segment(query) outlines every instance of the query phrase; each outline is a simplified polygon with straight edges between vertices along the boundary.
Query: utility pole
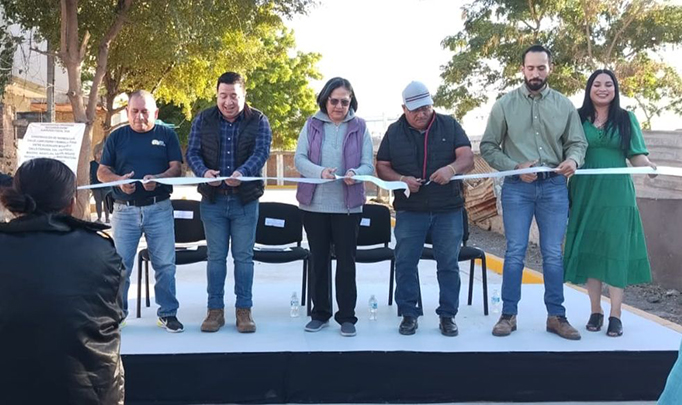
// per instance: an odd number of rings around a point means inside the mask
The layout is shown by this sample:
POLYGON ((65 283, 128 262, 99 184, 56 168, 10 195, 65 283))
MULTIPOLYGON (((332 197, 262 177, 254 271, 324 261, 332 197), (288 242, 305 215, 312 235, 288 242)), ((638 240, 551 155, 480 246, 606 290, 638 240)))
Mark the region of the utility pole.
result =
POLYGON ((55 58, 53 52, 53 48, 51 43, 48 39, 47 44, 47 48, 48 52, 47 57, 47 84, 46 88, 47 94, 47 104, 46 108, 47 114, 47 122, 55 122, 55 58))

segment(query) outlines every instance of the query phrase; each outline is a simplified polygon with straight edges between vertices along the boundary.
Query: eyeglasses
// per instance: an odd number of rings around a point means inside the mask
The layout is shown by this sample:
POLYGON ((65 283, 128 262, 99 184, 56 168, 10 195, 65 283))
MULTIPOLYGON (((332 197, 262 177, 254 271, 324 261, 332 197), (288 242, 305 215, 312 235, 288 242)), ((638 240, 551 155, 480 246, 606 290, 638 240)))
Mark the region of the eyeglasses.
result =
POLYGON ((349 99, 343 99, 329 98, 328 100, 331 105, 333 106, 337 106, 339 103, 340 102, 343 107, 348 107, 350 104, 351 100, 349 99))
POLYGON ((430 105, 427 105, 423 106, 414 110, 408 110, 409 112, 410 113, 414 115, 423 114, 430 114, 432 111, 432 106, 430 105))

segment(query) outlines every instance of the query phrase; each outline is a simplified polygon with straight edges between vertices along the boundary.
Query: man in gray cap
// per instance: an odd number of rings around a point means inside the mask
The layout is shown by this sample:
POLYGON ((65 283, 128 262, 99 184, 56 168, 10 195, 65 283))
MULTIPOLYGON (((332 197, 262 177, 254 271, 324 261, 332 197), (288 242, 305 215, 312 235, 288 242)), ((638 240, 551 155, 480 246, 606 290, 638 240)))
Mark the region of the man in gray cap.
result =
POLYGON ((389 126, 377 154, 377 173, 380 178, 387 181, 404 181, 409 186, 410 194, 409 199, 401 192, 395 192, 394 206, 396 213, 396 288, 395 299, 403 318, 398 331, 404 335, 413 335, 418 327, 417 318, 423 314, 422 308, 417 305, 420 292, 418 274, 418 265, 427 235, 431 235, 437 266, 437 274, 440 290, 439 306, 435 312, 440 316, 440 332, 446 336, 457 336, 458 329, 454 319, 458 311, 460 284, 458 257, 463 234, 463 201, 460 181, 449 181, 454 175, 468 172, 474 167, 473 155, 468 137, 458 122, 451 116, 435 113, 431 96, 425 85, 419 82, 411 82, 403 92, 403 114, 398 121, 389 126))

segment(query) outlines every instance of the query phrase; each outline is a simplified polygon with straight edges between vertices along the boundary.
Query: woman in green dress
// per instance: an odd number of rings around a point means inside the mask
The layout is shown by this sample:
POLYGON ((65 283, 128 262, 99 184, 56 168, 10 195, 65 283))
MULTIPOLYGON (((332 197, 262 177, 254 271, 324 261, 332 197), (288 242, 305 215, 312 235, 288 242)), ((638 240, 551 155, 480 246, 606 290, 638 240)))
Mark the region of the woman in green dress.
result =
MULTIPOLYGON (((651 281, 650 268, 641 220, 636 202, 635 190, 631 175, 590 175, 573 177, 569 183, 570 213, 564 256, 565 280, 578 284, 586 284, 591 303, 591 315, 586 326, 588 331, 599 331, 603 324, 604 316, 601 304, 602 283, 608 284, 611 306, 607 335, 614 337, 622 335, 621 309, 625 286, 632 284, 643 283, 651 281)), ((589 146, 586 154, 584 168, 615 168, 627 166, 626 159, 634 166, 656 166, 649 160, 639 124, 634 114, 620 107, 618 81, 611 70, 596 70, 588 80, 582 107, 578 110, 589 146)))

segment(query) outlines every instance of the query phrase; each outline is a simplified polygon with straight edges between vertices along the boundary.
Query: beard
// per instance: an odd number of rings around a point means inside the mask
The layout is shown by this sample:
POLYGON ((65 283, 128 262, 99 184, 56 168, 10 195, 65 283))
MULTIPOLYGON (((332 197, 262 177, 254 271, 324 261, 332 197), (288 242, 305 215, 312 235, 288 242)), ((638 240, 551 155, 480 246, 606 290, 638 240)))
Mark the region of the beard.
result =
POLYGON ((524 81, 526 86, 532 91, 536 91, 542 89, 545 85, 547 81, 546 79, 542 80, 543 79, 533 79, 529 81, 528 79, 524 77, 524 81))

